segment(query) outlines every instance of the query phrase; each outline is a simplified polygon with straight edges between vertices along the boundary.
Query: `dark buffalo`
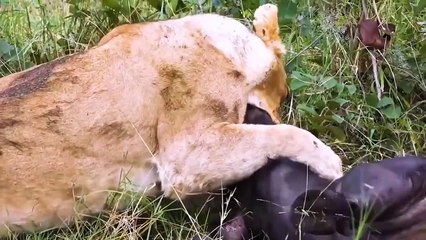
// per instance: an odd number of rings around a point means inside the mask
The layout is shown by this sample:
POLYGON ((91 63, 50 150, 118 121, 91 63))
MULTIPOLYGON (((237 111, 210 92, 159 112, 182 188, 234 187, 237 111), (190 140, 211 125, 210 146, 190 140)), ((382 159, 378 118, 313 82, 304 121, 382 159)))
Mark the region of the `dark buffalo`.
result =
MULTIPOLYGON (((333 182, 321 178, 309 169, 306 165, 292 161, 272 161, 250 177, 227 189, 236 189, 228 207, 233 209, 229 215, 231 219, 223 224, 220 232, 224 240, 261 239, 279 240, 286 239, 322 240, 371 239, 401 240, 406 239, 426 239, 426 158, 411 156, 394 158, 372 163, 361 164, 354 167, 341 178, 333 182)), ((246 116, 245 122, 252 124, 274 124, 268 114, 257 108, 249 106, 246 116)))

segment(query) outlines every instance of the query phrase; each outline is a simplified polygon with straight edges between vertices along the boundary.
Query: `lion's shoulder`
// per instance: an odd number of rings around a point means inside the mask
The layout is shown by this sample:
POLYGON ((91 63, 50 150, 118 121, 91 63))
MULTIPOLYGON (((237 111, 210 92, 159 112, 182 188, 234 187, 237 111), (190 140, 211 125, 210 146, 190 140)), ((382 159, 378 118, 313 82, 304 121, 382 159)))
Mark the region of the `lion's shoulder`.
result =
POLYGON ((145 49, 161 43, 163 49, 176 47, 177 49, 181 45, 187 45, 186 50, 189 54, 200 47, 196 44, 186 44, 189 43, 200 43, 204 45, 208 45, 219 51, 225 58, 230 60, 241 71, 245 73, 248 82, 255 82, 262 78, 270 69, 276 59, 274 51, 266 45, 264 41, 256 35, 254 31, 241 22, 233 18, 211 13, 186 16, 181 18, 131 24, 125 24, 114 28, 99 41, 97 47, 105 46, 109 44, 113 45, 112 40, 119 37, 121 42, 127 46, 144 45, 140 47, 145 49))

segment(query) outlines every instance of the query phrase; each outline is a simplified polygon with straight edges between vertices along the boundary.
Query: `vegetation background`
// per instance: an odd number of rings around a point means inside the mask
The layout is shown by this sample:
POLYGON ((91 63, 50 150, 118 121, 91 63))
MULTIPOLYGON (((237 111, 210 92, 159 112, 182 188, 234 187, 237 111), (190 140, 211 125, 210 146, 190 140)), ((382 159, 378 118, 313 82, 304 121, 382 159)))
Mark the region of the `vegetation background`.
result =
MULTIPOLYGON (((289 77, 292 96, 282 108, 282 117, 284 121, 310 130, 332 146, 343 158, 348 168, 361 161, 371 161, 402 154, 425 154, 426 144, 426 0, 376 0, 366 1, 365 8, 371 17, 385 23, 393 23, 397 28, 391 39, 391 44, 383 53, 376 52, 378 67, 377 78, 384 91, 381 100, 377 96, 371 60, 365 46, 355 44, 352 32, 360 21, 363 9, 361 0, 279 0, 275 1, 257 0, 104 0, 100 1, 80 0, 0 0, 0 77, 43 63, 64 55, 84 50, 97 43, 100 37, 116 26, 124 23, 160 20, 204 12, 212 12, 234 17, 249 25, 256 7, 267 2, 278 3, 282 38, 288 51, 284 59, 289 77)), ((194 232, 202 233, 203 225, 196 216, 189 216, 188 212, 164 206, 161 199, 145 201, 138 198, 137 205, 125 213, 110 212, 106 218, 99 218, 92 222, 78 222, 75 228, 26 236, 27 239, 135 239, 140 236, 146 239, 185 239, 194 232), (177 218, 170 211, 183 211, 182 216, 177 218), (140 218, 142 212, 151 214, 140 218)))

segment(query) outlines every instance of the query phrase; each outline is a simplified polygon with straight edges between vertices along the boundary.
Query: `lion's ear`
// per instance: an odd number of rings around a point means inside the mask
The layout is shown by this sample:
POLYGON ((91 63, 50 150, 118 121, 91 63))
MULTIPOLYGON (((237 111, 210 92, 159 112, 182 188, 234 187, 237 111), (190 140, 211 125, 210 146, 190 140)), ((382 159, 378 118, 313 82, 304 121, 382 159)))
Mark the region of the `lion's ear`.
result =
POLYGON ((268 3, 260 6, 257 8, 254 14, 253 26, 256 34, 258 36, 263 40, 268 47, 272 48, 277 55, 282 55, 286 53, 285 47, 282 42, 279 35, 278 12, 278 6, 268 3))

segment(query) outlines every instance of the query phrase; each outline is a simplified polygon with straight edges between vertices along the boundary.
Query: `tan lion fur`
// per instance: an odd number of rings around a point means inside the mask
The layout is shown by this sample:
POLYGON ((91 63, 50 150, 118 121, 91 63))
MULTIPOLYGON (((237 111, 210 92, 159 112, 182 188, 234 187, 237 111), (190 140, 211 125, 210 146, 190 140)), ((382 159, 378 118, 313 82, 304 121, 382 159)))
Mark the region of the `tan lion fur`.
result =
POLYGON ((212 14, 199 14, 178 19, 119 26, 106 35, 97 46, 80 53, 64 57, 0 79, 0 236, 11 232, 30 232, 70 224, 78 213, 91 214, 104 210, 108 190, 127 190, 144 192, 150 196, 164 195, 171 198, 217 189, 223 184, 229 184, 248 176, 265 164, 268 157, 287 156, 306 164, 326 178, 336 178, 342 175, 340 158, 326 145, 306 130, 284 124, 274 126, 248 125, 242 124, 247 102, 267 110, 279 122, 278 107, 287 94, 286 76, 281 59, 284 49, 278 34, 277 7, 267 3, 256 10, 255 33, 234 19, 212 14), (128 184, 119 185, 125 179, 128 184))

